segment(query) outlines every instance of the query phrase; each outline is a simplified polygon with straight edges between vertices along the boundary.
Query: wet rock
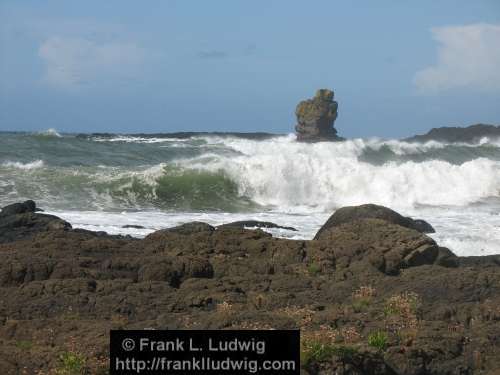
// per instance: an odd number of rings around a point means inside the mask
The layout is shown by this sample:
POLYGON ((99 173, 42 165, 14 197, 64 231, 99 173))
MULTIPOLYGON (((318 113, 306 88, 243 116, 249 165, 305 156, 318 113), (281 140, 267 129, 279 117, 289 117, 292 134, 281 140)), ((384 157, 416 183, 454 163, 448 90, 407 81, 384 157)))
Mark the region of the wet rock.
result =
POLYGON ((422 220, 414 220, 408 217, 403 216, 391 209, 383 206, 372 204, 365 204, 358 206, 350 206, 339 208, 327 221, 320 229, 317 233, 314 239, 318 239, 322 232, 330 228, 334 227, 359 219, 370 218, 379 219, 424 233, 433 233, 434 230, 430 224, 422 220))
POLYGON ((172 233, 176 233, 184 235, 189 235, 194 233, 203 232, 207 231, 208 232, 214 231, 216 229, 214 227, 208 224, 201 222, 189 222, 191 223, 186 223, 181 225, 163 230, 163 231, 172 233))
POLYGON ((233 227, 246 228, 244 227, 253 228, 272 228, 288 230, 292 231, 296 231, 298 230, 292 227, 282 226, 271 222, 267 222, 252 220, 246 220, 244 221, 238 221, 220 225, 219 224, 218 228, 233 227))
MULTIPOLYGON (((0 216, 0 243, 12 241, 23 238, 41 231, 60 230, 66 230, 71 229, 71 225, 67 222, 53 215, 41 214, 31 211, 21 213, 5 215, 0 216)), ((19 213, 19 207, 14 209, 19 213)), ((10 212, 9 208, 6 212, 10 212)))
POLYGON ((35 202, 31 200, 28 200, 22 203, 16 203, 3 207, 0 212, 0 216, 7 216, 11 215, 28 213, 37 211, 36 210, 36 206, 35 202))
POLYGON ((438 255, 436 259, 435 264, 445 267, 458 267, 459 263, 459 259, 452 251, 448 249, 443 247, 439 247, 438 251, 438 255))
POLYGON ((321 89, 316 92, 314 98, 302 101, 297 105, 295 113, 297 118, 297 124, 295 128, 298 141, 306 141, 310 142, 323 141, 337 141, 343 139, 337 136, 337 131, 334 127, 334 123, 337 117, 338 103, 334 100, 334 92, 327 89, 321 89))
POLYGON ((123 225, 122 228, 127 229, 131 228, 132 229, 145 229, 145 227, 140 225, 136 225, 126 224, 128 225, 123 225))
POLYGON ((422 233, 435 233, 435 230, 432 226, 432 225, 425 221, 421 219, 413 219, 409 217, 406 217, 407 221, 408 220, 409 224, 407 224, 407 227, 414 229, 422 233))

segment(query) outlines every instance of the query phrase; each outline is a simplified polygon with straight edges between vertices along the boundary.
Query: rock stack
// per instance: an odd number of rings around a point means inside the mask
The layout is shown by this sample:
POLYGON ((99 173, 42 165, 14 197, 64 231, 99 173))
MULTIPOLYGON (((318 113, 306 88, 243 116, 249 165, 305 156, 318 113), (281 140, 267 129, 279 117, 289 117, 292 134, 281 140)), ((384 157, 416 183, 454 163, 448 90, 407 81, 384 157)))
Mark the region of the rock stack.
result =
POLYGON ((334 92, 327 89, 319 89, 315 94, 314 98, 302 101, 296 106, 297 125, 295 126, 298 141, 314 142, 321 141, 337 141, 343 139, 337 136, 337 131, 333 126, 338 114, 338 103, 334 100, 334 92))

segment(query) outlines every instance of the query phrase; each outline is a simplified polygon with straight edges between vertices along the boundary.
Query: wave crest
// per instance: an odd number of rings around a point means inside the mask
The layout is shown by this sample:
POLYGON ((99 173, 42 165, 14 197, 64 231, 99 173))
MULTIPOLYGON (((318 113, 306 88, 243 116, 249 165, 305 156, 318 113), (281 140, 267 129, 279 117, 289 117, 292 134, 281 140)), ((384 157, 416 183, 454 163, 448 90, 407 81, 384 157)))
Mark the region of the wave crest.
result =
POLYGON ((4 167, 9 168, 24 170, 30 170, 43 168, 45 164, 43 160, 37 160, 35 161, 26 163, 10 161, 3 162, 1 165, 4 167))
MULTIPOLYGON (((5 179, 12 182, 10 190, 4 189, 4 194, 22 191, 23 197, 34 198, 62 207, 69 204, 76 209, 91 208, 114 209, 159 207, 163 209, 182 210, 219 210, 223 211, 246 210, 259 206, 290 212, 329 212, 337 207, 365 203, 378 203, 398 209, 427 205, 465 205, 491 197, 500 197, 500 149, 489 141, 475 147, 456 144, 448 145, 437 142, 414 144, 405 142, 355 139, 343 142, 297 143, 293 135, 258 141, 233 137, 199 137, 194 140, 175 140, 180 144, 189 144, 190 149, 176 147, 171 160, 153 165, 129 165, 126 158, 117 165, 104 164, 100 166, 84 164, 79 165, 57 164, 51 159, 45 164, 42 160, 26 163, 8 161, 3 163, 5 179), (17 168, 31 173, 14 173, 17 168)), ((144 143, 132 145, 125 144, 100 149, 110 153, 109 160, 112 164, 129 150, 145 160, 152 159, 166 144, 144 143)), ((77 141, 79 147, 87 147, 90 153, 97 143, 77 141)), ((62 143, 71 141, 68 136, 62 143)))
POLYGON ((49 128, 49 129, 42 131, 36 133, 37 138, 38 137, 57 138, 61 138, 62 136, 60 133, 59 134, 55 128, 49 128))

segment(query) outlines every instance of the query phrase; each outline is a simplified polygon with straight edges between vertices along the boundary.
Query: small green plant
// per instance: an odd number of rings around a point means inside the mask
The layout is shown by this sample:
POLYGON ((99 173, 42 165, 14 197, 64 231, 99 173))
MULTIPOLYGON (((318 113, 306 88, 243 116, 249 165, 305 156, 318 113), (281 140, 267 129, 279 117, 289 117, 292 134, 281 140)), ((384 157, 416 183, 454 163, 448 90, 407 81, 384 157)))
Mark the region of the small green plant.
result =
POLYGON ((372 301, 372 300, 376 294, 376 290, 370 286, 362 286, 353 292, 352 298, 353 298, 352 306, 355 312, 361 312, 366 310, 372 301))
POLYGON ((379 350, 379 351, 383 351, 387 348, 388 342, 388 336, 385 332, 379 331, 369 334, 368 338, 368 342, 369 346, 373 347, 379 350))
POLYGON ((300 358, 302 363, 306 365, 312 362, 320 362, 324 361, 328 359, 334 355, 334 345, 317 342, 312 342, 307 345, 301 352, 300 358))
POLYGON ((308 342, 302 349, 300 355, 300 359, 302 364, 307 365, 313 362, 321 362, 329 360, 331 357, 336 356, 340 357, 343 360, 348 360, 354 356, 357 352, 357 349, 353 347, 342 345, 335 345, 327 343, 315 342, 308 342))
POLYGON ((319 274, 321 270, 319 265, 315 263, 312 263, 308 265, 308 271, 309 275, 313 276, 319 274))
POLYGON ((357 313, 362 312, 366 310, 370 304, 370 300, 366 299, 356 299, 358 300, 354 300, 352 304, 353 310, 357 313))
POLYGON ((387 317, 391 316, 392 315, 396 315, 398 314, 398 310, 396 310, 393 306, 389 305, 385 305, 383 311, 384 316, 387 317))
POLYGON ((27 351, 31 350, 31 349, 33 345, 31 341, 23 340, 21 340, 16 342, 16 347, 22 350, 27 351))
POLYGON ((61 375, 79 375, 84 374, 86 366, 86 361, 85 357, 81 354, 77 352, 69 351, 71 352, 66 352, 60 355, 61 367, 56 374, 61 375))

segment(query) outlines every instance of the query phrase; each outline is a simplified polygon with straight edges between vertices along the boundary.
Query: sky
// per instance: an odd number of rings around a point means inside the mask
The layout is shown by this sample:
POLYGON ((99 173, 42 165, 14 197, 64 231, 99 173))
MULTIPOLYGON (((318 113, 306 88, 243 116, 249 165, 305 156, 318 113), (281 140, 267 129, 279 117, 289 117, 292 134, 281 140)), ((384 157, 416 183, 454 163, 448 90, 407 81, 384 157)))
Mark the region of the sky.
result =
POLYGON ((335 125, 341 136, 395 138, 426 132, 433 127, 470 125, 476 123, 500 124, 500 1, 496 0, 380 0, 376 1, 214 0, 154 0, 146 1, 108 0, 65 1, 33 0, 0 0, 0 131, 42 131, 51 127, 61 132, 124 132, 226 131, 290 133, 296 122, 294 113, 297 102, 312 96, 318 88, 332 88, 339 105, 339 115, 335 125))

